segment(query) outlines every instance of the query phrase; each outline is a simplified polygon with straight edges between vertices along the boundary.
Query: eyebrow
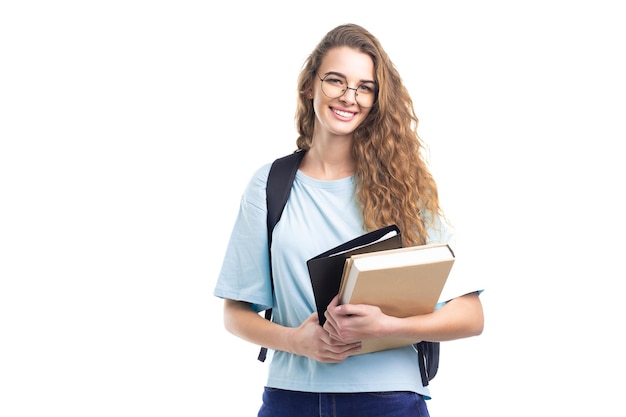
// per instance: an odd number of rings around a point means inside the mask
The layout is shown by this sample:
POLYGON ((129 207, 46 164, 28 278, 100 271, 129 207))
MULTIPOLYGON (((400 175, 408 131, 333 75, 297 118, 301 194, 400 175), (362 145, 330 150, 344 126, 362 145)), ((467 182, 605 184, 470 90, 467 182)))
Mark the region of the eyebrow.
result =
MULTIPOLYGON (((347 76, 344 74, 339 72, 333 71, 329 71, 325 73, 324 72, 324 77, 325 77, 332 74, 335 75, 339 76, 347 80, 347 76)), ((372 80, 362 79, 358 82, 362 84, 365 83, 369 83, 376 84, 376 82, 372 80)))

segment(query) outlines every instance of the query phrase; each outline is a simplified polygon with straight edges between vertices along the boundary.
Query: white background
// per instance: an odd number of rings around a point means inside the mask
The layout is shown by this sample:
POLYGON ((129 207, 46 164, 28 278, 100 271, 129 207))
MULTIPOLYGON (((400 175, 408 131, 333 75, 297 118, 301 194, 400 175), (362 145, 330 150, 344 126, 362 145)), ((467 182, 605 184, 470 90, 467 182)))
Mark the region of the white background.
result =
POLYGON ((380 39, 411 91, 444 206, 461 233, 467 272, 485 280, 486 328, 480 337, 443 344, 440 372, 431 385, 434 398, 429 403, 432 416, 473 415, 623 415, 623 294, 624 178, 622 154, 626 108, 624 15, 618 1, 330 2, 123 1, 3 1, 0 15, 0 416, 254 416, 259 405, 266 366, 256 360, 257 349, 222 330, 221 303, 212 293, 241 193, 253 169, 295 148, 294 112, 296 79, 304 59, 326 32, 339 23, 354 22, 365 26, 380 39))

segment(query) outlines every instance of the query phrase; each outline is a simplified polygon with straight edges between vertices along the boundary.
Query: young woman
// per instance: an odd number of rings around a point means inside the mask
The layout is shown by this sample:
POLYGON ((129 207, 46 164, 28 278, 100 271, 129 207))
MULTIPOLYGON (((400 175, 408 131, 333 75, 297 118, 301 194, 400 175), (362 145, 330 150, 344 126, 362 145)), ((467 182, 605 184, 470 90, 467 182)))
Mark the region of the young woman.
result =
POLYGON ((455 297, 444 299, 433 313, 414 317, 398 318, 387 316, 377 307, 368 305, 338 305, 336 298, 327 306, 325 326, 319 326, 306 260, 366 232, 392 224, 400 226, 404 246, 435 243, 451 243, 452 234, 439 204, 436 184, 424 160, 412 101, 396 69, 376 38, 360 26, 347 23, 328 32, 308 58, 299 76, 296 120, 298 129, 297 148, 305 153, 281 219, 274 230, 272 248, 273 291, 270 279, 266 217, 265 187, 270 164, 262 166, 252 178, 244 193, 214 294, 224 300, 224 320, 227 330, 247 341, 270 348, 271 361, 259 417, 358 416, 428 416, 425 400, 430 397, 429 389, 422 384, 415 350, 412 346, 358 355, 361 340, 394 335, 429 341, 445 341, 479 335, 483 328, 483 313, 479 295, 482 288, 472 287, 469 278, 450 277, 448 284, 453 287, 455 278, 464 281, 455 297), (273 308, 273 321, 267 320, 257 313, 268 308, 273 308))

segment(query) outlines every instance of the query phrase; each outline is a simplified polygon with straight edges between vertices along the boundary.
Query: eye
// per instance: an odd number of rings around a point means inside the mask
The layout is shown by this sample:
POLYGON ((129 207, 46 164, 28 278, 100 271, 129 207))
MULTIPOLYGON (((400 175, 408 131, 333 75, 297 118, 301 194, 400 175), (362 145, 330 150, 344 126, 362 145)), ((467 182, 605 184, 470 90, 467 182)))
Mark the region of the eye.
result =
POLYGON ((359 92, 360 92, 364 94, 371 94, 375 93, 375 85, 371 83, 365 83, 359 86, 359 92))
POLYGON ((343 79, 342 78, 330 75, 325 78, 324 81, 330 84, 337 86, 342 86, 346 85, 346 81, 343 79))

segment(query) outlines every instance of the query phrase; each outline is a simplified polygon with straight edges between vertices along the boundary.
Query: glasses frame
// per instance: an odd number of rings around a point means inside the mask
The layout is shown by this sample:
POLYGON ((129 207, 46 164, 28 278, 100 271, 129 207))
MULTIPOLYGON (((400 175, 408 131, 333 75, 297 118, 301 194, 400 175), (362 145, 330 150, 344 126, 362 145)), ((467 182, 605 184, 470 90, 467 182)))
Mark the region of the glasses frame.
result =
POLYGON ((379 90, 377 82, 367 81, 359 85, 355 88, 349 87, 347 79, 343 75, 333 72, 329 72, 324 74, 324 78, 317 73, 316 74, 320 80, 321 84, 321 90, 324 95, 329 98, 333 99, 337 99, 345 95, 348 90, 354 91, 355 96, 355 100, 360 107, 367 108, 372 108, 376 104, 379 90), (333 75, 342 78, 346 81, 346 87, 343 91, 339 96, 333 97, 329 96, 324 90, 323 86, 326 79, 329 75, 333 75), (358 90, 362 85, 370 83, 374 85, 374 99, 371 106, 364 106, 359 103, 358 98, 358 90))

